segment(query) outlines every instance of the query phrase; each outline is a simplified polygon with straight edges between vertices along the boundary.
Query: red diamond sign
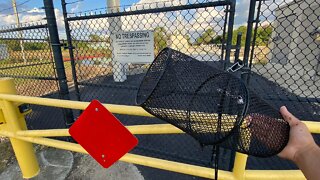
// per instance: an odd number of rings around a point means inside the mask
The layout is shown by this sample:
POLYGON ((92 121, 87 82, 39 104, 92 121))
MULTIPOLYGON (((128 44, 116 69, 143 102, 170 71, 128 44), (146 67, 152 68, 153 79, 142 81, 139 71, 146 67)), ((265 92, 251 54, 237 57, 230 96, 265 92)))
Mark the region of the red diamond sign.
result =
POLYGON ((93 100, 72 126, 70 127, 69 132, 72 137, 99 163, 104 167, 107 168, 120 159, 124 155, 135 147, 138 143, 137 138, 128 131, 124 125, 97 100, 93 100))

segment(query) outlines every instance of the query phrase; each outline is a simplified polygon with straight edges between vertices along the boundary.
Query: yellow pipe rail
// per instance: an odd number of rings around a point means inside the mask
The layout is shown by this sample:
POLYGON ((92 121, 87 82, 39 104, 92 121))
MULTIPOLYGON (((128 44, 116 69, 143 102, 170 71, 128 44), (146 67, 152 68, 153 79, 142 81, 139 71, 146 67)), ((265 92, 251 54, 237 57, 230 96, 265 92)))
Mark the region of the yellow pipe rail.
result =
MULTIPOLYGON (((75 109, 83 110, 86 109, 90 102, 83 102, 67 100, 62 100, 46 98, 35 97, 23 96, 4 94, 0 94, 0 99, 14 102, 18 102, 32 104, 47 106, 64 108, 75 109)), ((154 117, 154 116, 145 111, 143 108, 135 106, 120 105, 110 104, 103 104, 110 112, 118 114, 122 114, 138 116, 154 117)))
MULTIPOLYGON (((170 124, 154 124, 150 125, 136 125, 126 126, 127 129, 133 134, 139 135, 156 134, 180 134, 184 133, 183 131, 174 126, 170 124)), ((65 137, 70 136, 68 129, 51 129, 49 130, 21 130, 16 132, 16 134, 20 136, 31 137, 65 137)), ((315 123, 317 122, 308 123, 310 122, 305 122, 311 133, 319 133, 319 126, 315 123)))
MULTIPOLYGON (((126 126, 127 129, 133 134, 179 134, 184 133, 183 131, 175 127, 170 124, 155 124, 151 125, 136 125, 126 126)), ((70 136, 68 129, 51 129, 49 130, 33 130, 17 131, 16 134, 20 136, 31 137, 53 137, 70 136)))
POLYGON ((315 133, 320 134, 320 123, 318 122, 307 121, 303 121, 306 125, 311 133, 315 133))
MULTIPOLYGON (((38 165, 34 154, 30 148, 31 143, 34 143, 82 153, 87 153, 80 145, 76 144, 42 137, 70 136, 67 129, 39 130, 26 130, 23 115, 19 114, 17 108, 13 102, 25 103, 73 109, 84 109, 88 106, 89 102, 81 102, 43 98, 22 96, 6 94, 1 93, 14 93, 13 83, 12 79, 0 79, 0 107, 4 115, 4 124, 0 126, 0 135, 9 137, 15 150, 18 161, 24 177, 26 178, 34 176, 39 172, 38 165)), ((219 170, 219 179, 240 179, 238 180, 247 179, 305 179, 300 170, 245 170, 247 155, 236 153, 233 172, 219 170)), ((181 173, 212 179, 214 178, 214 169, 181 163, 128 153, 119 160, 123 161, 161 169, 181 173)), ((181 130, 169 124, 155 124, 151 125, 135 125, 126 127, 134 134, 174 134, 183 133, 181 130)), ((103 104, 107 109, 113 113, 140 116, 154 117, 139 107, 108 104, 103 104)), ((311 133, 320 133, 320 123, 308 121, 304 121, 309 129, 311 133)))
MULTIPOLYGON (((0 99, 8 101, 24 103, 48 106, 66 108, 83 110, 88 106, 90 102, 83 102, 67 100, 63 100, 46 98, 32 97, 15 95, 7 94, 0 94, 0 99)), ((121 114, 139 116, 154 117, 154 116, 145 111, 143 108, 135 106, 120 105, 110 104, 102 104, 111 112, 117 114, 121 114)), ((302 120, 307 126, 312 133, 320 133, 320 123, 310 121, 302 120)))
POLYGON ((245 175, 245 179, 248 180, 271 180, 269 179, 276 180, 276 179, 283 180, 304 180, 306 179, 302 172, 299 170, 246 170, 245 175))
MULTIPOLYGON (((245 170, 244 171, 247 157, 248 156, 240 153, 236 153, 235 163, 233 172, 219 170, 219 179, 224 180, 232 180, 234 179, 239 180, 243 179, 250 180, 257 180, 255 179, 264 180, 300 180, 305 179, 301 171, 299 170, 245 170)), ((182 163, 164 160, 156 158, 149 157, 127 153, 127 154, 120 159, 120 161, 142 165, 180 173, 201 177, 205 178, 214 179, 214 169, 182 163)), ((14 138, 28 142, 57 148, 76 152, 81 153, 88 154, 79 144, 71 143, 52 139, 35 137, 22 137, 15 134, 11 132, 1 131, 0 135, 9 137, 14 138)))
MULTIPOLYGON (((207 178, 214 179, 214 169, 182 163, 165 160, 133 154, 128 153, 119 160, 121 161, 142 165, 170 171, 191 175, 196 176, 207 178)), ((0 131, 0 135, 21 140, 28 142, 34 143, 66 150, 82 153, 88 154, 79 144, 71 143, 52 139, 35 137, 22 137, 10 132, 0 131)), ((234 179, 233 173, 228 171, 219 170, 219 178, 221 179, 230 180, 234 179)))

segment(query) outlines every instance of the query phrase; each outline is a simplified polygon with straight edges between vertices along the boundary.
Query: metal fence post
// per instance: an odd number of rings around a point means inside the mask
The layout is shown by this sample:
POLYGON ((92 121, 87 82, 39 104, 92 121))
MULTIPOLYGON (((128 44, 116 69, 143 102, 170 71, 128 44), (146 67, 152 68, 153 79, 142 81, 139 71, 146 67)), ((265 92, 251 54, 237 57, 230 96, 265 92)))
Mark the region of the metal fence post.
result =
POLYGON ((73 76, 75 92, 77 100, 80 101, 80 94, 79 90, 77 77, 76 72, 75 63, 74 54, 73 50, 74 48, 72 44, 71 32, 67 18, 67 11, 66 6, 67 4, 65 0, 61 0, 62 7, 64 19, 65 28, 67 41, 68 44, 67 45, 69 52, 70 59, 72 71, 72 76, 73 76))
POLYGON ((228 30, 227 34, 226 51, 225 58, 224 69, 226 69, 230 62, 231 51, 232 45, 233 26, 234 24, 235 8, 235 4, 236 4, 235 0, 229 0, 230 4, 229 15, 228 30))
MULTIPOLYGON (((49 32, 51 45, 52 47, 53 54, 56 67, 57 75, 60 89, 60 93, 61 99, 69 100, 70 99, 68 87, 66 77, 62 54, 61 49, 61 44, 59 38, 58 30, 55 15, 54 8, 52 0, 43 0, 49 32)), ((72 111, 69 109, 63 109, 64 116, 67 128, 68 127, 70 127, 73 123, 74 122, 73 115, 72 111)))
MULTIPOLYGON (((23 178, 31 178, 37 175, 40 171, 39 166, 33 147, 32 143, 27 142, 13 138, 9 138, 11 143, 17 160, 23 176, 23 178)), ((24 115, 19 112, 17 105, 9 101, 4 100, 0 102, 0 107, 2 111, 5 121, 1 126, 4 126, 3 129, 9 132, 14 133, 21 130, 27 130, 27 128, 25 120, 24 115)), ((0 78, 0 93, 7 94, 17 94, 15 87, 14 80, 11 78, 0 78)))
POLYGON ((235 58, 234 63, 240 62, 239 61, 239 59, 241 47, 241 42, 242 34, 240 31, 237 35, 236 48, 234 55, 235 58))
POLYGON ((251 46, 251 50, 249 63, 249 67, 251 70, 252 64, 252 59, 253 61, 254 52, 256 43, 257 33, 258 27, 259 21, 260 23, 259 17, 261 10, 262 1, 259 1, 257 8, 257 10, 256 19, 254 20, 255 26, 254 30, 252 43, 251 46))
POLYGON ((228 19, 229 11, 229 5, 227 5, 225 11, 224 10, 225 14, 224 23, 223 27, 223 31, 221 43, 221 60, 224 60, 225 57, 224 56, 225 45, 226 37, 226 32, 228 19))
MULTIPOLYGON (((246 38, 244 51, 244 55, 243 59, 244 67, 245 70, 249 70, 249 59, 250 49, 252 34, 254 19, 255 8, 256 0, 250 0, 249 12, 247 26, 246 38)), ((242 76, 242 77, 248 84, 248 73, 244 73, 242 76)))

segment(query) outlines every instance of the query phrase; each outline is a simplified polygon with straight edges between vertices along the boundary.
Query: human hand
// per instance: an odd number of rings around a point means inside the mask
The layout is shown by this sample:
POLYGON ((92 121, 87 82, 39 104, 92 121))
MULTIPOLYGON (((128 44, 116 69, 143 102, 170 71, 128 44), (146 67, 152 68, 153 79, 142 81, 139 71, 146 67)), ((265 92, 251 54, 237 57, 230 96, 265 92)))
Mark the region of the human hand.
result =
POLYGON ((307 153, 313 149, 318 147, 317 146, 313 138, 306 125, 290 113, 285 106, 280 107, 280 112, 283 117, 289 124, 290 128, 290 132, 289 141, 287 145, 278 155, 279 157, 290 160, 296 162, 298 157, 303 154, 307 153))

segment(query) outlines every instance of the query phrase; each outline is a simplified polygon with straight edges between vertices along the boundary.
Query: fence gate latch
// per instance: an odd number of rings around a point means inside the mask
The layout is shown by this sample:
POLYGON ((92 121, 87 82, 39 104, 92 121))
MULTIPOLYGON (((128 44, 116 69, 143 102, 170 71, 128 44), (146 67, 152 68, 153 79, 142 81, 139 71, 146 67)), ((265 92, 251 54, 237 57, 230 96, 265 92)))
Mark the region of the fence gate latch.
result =
POLYGON ((238 62, 234 64, 227 69, 227 72, 235 72, 239 70, 244 67, 243 63, 239 62, 238 62))

